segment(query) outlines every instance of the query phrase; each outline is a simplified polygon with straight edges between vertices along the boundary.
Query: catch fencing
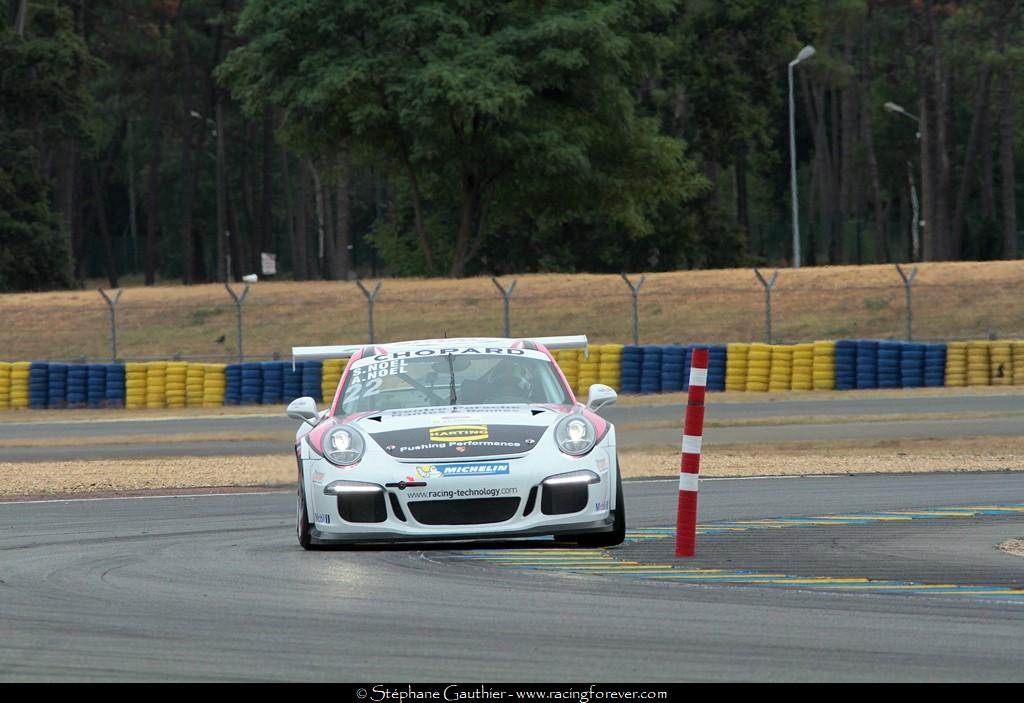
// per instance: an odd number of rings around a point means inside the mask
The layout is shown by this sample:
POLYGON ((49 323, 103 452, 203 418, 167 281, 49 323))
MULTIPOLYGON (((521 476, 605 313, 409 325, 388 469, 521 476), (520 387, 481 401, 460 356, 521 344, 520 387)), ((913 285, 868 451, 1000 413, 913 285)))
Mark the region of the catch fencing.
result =
POLYGON ((206 286, 185 289, 168 301, 153 300, 158 288, 76 293, 76 303, 35 303, 30 296, 0 296, 0 359, 14 361, 25 358, 64 363, 174 361, 224 363, 287 359, 292 345, 380 342, 403 339, 478 336, 539 336, 572 332, 586 333, 592 341, 639 344, 754 342, 791 344, 826 339, 933 341, 1024 337, 1024 282, 946 282, 940 275, 917 275, 917 267, 889 267, 884 278, 875 266, 871 280, 862 280, 848 269, 832 278, 827 271, 808 284, 789 270, 735 272, 728 285, 706 282, 714 272, 609 276, 526 277, 469 281, 445 288, 444 282, 391 280, 372 283, 261 283, 241 288, 206 286))

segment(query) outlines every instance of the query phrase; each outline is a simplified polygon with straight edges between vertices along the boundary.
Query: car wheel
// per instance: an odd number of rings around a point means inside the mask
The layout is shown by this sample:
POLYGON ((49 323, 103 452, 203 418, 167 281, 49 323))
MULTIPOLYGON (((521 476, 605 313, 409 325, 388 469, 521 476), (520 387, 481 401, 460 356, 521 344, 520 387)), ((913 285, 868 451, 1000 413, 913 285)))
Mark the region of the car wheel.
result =
POLYGON ((307 550, 316 550, 320 546, 313 543, 311 535, 303 481, 300 473, 297 492, 297 516, 296 529, 298 541, 301 547, 307 550))
POLYGON ((625 536, 625 507, 620 469, 617 456, 616 459, 616 508, 613 514, 613 530, 608 532, 577 535, 576 540, 580 547, 593 548, 617 546, 623 543, 625 536))

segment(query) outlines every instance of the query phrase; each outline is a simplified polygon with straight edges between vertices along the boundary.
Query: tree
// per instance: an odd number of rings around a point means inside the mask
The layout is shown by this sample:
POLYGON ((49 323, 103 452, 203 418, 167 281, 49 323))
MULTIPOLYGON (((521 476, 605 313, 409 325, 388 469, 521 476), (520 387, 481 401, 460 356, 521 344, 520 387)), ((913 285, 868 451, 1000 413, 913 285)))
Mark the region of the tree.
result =
POLYGON ((9 22, 0 29, 0 220, 0 290, 40 289, 71 284, 71 257, 71 196, 73 184, 69 179, 64 205, 64 228, 49 207, 51 187, 46 166, 59 144, 87 141, 87 123, 91 102, 85 87, 89 73, 99 68, 73 30, 70 14, 54 2, 29 5, 20 2, 14 12, 7 12, 9 22))
POLYGON ((653 68, 668 46, 650 27, 669 13, 672 4, 663 0, 565 0, 548 4, 527 1, 444 3, 427 0, 284 3, 256 0, 245 6, 238 29, 251 41, 229 54, 218 74, 252 115, 271 105, 282 109, 285 138, 294 149, 333 165, 342 153, 344 140, 389 156, 405 180, 424 273, 434 274, 441 266, 429 233, 429 220, 444 221, 448 275, 465 275, 498 218, 509 220, 527 211, 534 220, 568 221, 582 212, 611 219, 640 232, 650 229, 651 210, 665 200, 690 198, 699 184, 682 152, 682 142, 658 133, 657 122, 639 115, 631 87, 653 68))

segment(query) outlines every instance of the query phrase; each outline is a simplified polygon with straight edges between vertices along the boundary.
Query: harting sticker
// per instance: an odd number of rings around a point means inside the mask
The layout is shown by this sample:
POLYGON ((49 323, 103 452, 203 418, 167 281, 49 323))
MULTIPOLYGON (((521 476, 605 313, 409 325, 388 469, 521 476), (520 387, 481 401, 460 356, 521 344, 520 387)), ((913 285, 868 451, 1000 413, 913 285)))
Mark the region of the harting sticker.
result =
POLYGON ((487 440, 489 436, 487 425, 452 425, 433 428, 429 428, 429 441, 434 442, 456 443, 487 440))
POLYGON ((506 475, 510 472, 508 463, 476 463, 454 464, 428 464, 416 466, 416 474, 421 478, 432 478, 478 476, 506 475))

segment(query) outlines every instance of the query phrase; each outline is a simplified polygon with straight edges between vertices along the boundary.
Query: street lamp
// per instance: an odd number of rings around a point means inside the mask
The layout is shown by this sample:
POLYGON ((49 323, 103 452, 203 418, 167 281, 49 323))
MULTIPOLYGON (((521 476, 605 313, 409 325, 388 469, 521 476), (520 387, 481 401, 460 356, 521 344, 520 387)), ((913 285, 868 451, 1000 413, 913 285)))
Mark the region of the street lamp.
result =
POLYGON ((795 59, 788 64, 789 104, 789 119, 791 170, 792 209, 793 227, 793 268, 799 268, 801 259, 798 214, 797 171, 795 144, 795 118, 794 95, 794 67, 800 62, 810 58, 815 54, 814 46, 808 45, 800 51, 795 59))
MULTIPOLYGON (((911 235, 912 249, 912 256, 915 261, 920 259, 920 231, 924 223, 920 221, 919 204, 911 161, 907 161, 912 211, 911 235)), ((894 102, 886 102, 882 105, 886 112, 903 115, 914 121, 917 128, 915 135, 918 142, 921 138, 920 125, 920 119, 894 102)))

